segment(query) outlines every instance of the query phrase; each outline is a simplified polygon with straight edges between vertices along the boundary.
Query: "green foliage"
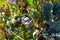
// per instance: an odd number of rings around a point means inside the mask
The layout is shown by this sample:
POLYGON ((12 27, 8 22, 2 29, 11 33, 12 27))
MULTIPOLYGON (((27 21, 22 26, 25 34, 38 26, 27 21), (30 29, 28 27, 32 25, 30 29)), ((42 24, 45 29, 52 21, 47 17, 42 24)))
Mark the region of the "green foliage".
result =
POLYGON ((0 8, 4 6, 3 5, 4 3, 0 1, 0 8))
POLYGON ((4 7, 3 6, 6 2, 6 0, 0 0, 0 8, 4 7))
MULTIPOLYGON (((7 9, 7 11, 5 12, 6 14, 11 14, 9 17, 5 15, 4 17, 5 18, 5 21, 3 22, 4 23, 4 29, 7 29, 8 28, 6 24, 7 24, 8 19, 10 21, 10 26, 9 27, 11 27, 11 30, 13 31, 13 35, 10 35, 9 40, 19 40, 20 37, 23 38, 24 40, 33 40, 33 33, 36 28, 35 27, 38 27, 39 24, 43 22, 44 15, 43 15, 43 8, 42 6, 43 4, 41 0, 25 0, 27 2, 28 6, 25 7, 25 6, 22 6, 22 5, 24 5, 22 0, 21 0, 22 2, 21 4, 12 4, 12 3, 7 2, 7 0, 0 0, 0 9, 3 10, 1 9, 2 8, 4 7, 5 9, 7 9), (26 16, 26 17, 29 17, 31 20, 35 22, 32 22, 33 26, 32 25, 30 25, 32 27, 29 30, 31 30, 31 33, 26 32, 28 31, 28 29, 27 28, 25 28, 25 25, 21 24, 21 22, 18 22, 15 24, 12 23, 11 20, 13 18, 16 20, 19 17, 20 19, 21 17, 26 16), (21 12, 22 9, 25 9, 25 8, 28 9, 29 12, 28 13, 25 13, 23 12, 23 13, 21 12), (16 34, 15 30, 14 30, 14 28, 19 28, 19 32, 20 32, 19 34, 16 34), (11 15, 14 17, 11 17, 11 15), (6 6, 4 6, 6 4, 6 6), (21 9, 21 8, 23 8, 21 9), (29 9, 29 8, 31 8, 29 9), (8 10, 10 10, 8 11, 8 10), (20 7, 21 6, 21 7, 20 7), (27 8, 26 7, 27 7, 27 8), (7 13, 6 12, 7 12, 7 13)), ((2 37, 0 37, 0 39, 2 39, 2 37)), ((56 0, 57 1, 57 0, 56 0)))

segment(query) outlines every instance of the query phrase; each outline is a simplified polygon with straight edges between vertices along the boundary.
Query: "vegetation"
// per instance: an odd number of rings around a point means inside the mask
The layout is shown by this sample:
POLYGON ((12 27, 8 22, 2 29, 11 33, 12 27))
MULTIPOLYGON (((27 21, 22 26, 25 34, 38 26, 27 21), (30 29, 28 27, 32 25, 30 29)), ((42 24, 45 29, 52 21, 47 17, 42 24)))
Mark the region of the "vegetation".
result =
MULTIPOLYGON (((46 19, 48 22, 53 19, 54 15, 52 16, 48 14, 51 13, 51 11, 52 9, 50 8, 51 10, 48 10, 49 8, 48 8, 48 4, 47 7, 45 7, 45 10, 44 7, 46 5, 45 2, 48 1, 51 4, 51 7, 57 2, 57 0, 46 0, 44 1, 44 0, 10 0, 10 1, 9 0, 0 0, 0 40, 7 40, 8 38, 9 40, 20 40, 21 38, 22 40, 33 40, 33 33, 36 30, 36 28, 38 28, 40 24, 41 25, 41 24, 44 24, 44 22, 45 20, 44 19, 46 19), (45 12, 47 15, 46 15, 46 18, 44 14, 45 12), (46 8, 48 11, 45 11, 46 8), (47 13, 46 12, 47 12, 47 13), (49 17, 50 16, 50 17, 49 17)), ((50 7, 50 6, 49 6, 50 7)))

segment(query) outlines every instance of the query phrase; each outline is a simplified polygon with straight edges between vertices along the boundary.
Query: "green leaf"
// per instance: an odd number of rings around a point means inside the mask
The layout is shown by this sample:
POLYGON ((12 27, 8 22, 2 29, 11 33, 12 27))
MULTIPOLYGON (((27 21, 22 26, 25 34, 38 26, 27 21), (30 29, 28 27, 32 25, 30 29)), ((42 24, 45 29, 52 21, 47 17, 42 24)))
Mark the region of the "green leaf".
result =
POLYGON ((33 4, 33 0, 26 0, 30 3, 28 4, 33 4))
POLYGON ((35 8, 33 1, 34 0, 27 0, 28 4, 29 4, 35 8))
POLYGON ((0 0, 0 8, 2 8, 4 4, 5 4, 7 0, 0 0))
POLYGON ((0 8, 2 8, 4 3, 0 1, 0 8))

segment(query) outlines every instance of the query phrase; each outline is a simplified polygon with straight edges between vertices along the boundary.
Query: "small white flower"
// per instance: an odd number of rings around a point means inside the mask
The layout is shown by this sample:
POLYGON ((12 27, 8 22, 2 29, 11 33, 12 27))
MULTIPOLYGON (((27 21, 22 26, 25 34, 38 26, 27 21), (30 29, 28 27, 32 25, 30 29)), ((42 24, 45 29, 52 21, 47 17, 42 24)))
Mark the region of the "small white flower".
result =
POLYGON ((51 10, 51 14, 53 11, 54 10, 51 10))
POLYGON ((30 19, 29 18, 24 16, 25 17, 20 18, 22 19, 21 23, 26 25, 30 25, 30 19), (26 21, 27 21, 27 22, 26 23, 26 21))
POLYGON ((14 28, 15 31, 18 31, 18 28, 14 28))
POLYGON ((20 18, 17 18, 17 21, 20 22, 20 18))
POLYGON ((23 24, 25 24, 25 21, 23 20, 20 22, 23 24))
POLYGON ((11 20, 14 25, 17 21, 14 19, 11 20))
POLYGON ((23 20, 25 17, 24 15, 21 19, 23 20))
POLYGON ((5 12, 2 12, 2 15, 5 15, 5 12))
POLYGON ((53 18, 51 21, 54 22, 53 18))
POLYGON ((24 21, 28 21, 29 19, 30 18, 26 17, 25 16, 24 21))
POLYGON ((30 22, 25 22, 25 25, 30 25, 30 22))
POLYGON ((4 17, 2 20, 5 21, 4 17))
POLYGON ((10 26, 10 21, 7 21, 7 25, 10 26))

